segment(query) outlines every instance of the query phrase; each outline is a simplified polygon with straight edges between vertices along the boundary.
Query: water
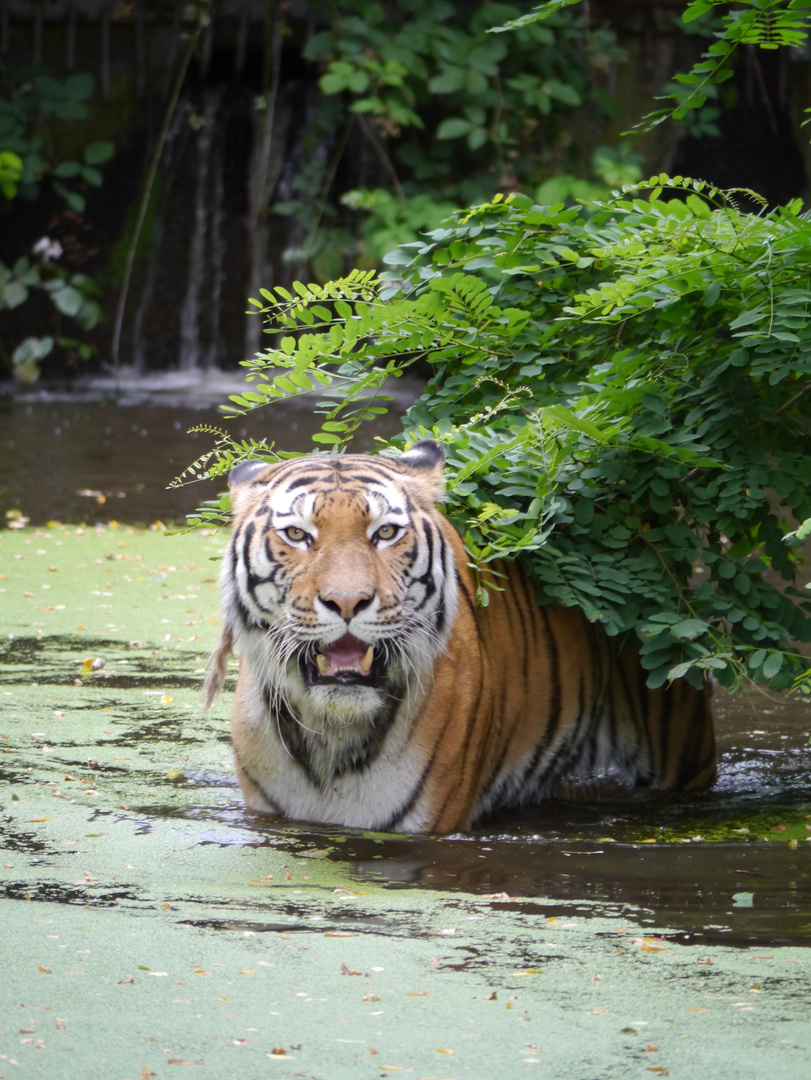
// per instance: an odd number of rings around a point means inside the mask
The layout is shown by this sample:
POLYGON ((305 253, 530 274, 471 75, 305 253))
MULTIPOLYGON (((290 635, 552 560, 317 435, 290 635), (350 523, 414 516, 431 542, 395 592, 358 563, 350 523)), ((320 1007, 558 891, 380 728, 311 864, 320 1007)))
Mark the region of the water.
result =
MULTIPOLYGON (((641 928, 670 927, 672 940, 706 946, 713 943, 773 945, 805 943, 811 934, 811 784, 808 767, 811 718, 808 702, 795 698, 715 696, 720 752, 719 782, 711 792, 687 798, 652 797, 599 802, 589 795, 503 815, 466 835, 446 838, 368 836, 355 832, 275 823, 246 812, 231 776, 204 770, 185 778, 183 799, 168 797, 177 787, 166 780, 166 764, 183 731, 160 721, 160 708, 133 705, 110 733, 108 749, 135 747, 153 763, 123 795, 114 797, 135 812, 144 833, 183 821, 203 842, 260 851, 270 846, 296 855, 318 850, 351 869, 352 878, 396 890, 435 889, 489 897, 506 911, 532 913, 541 902, 545 916, 581 910, 619 917, 632 911, 641 928)), ((161 402, 133 382, 123 400, 32 397, 0 400, 0 511, 19 510, 38 526, 53 519, 75 523, 176 521, 213 493, 201 485, 167 491, 166 485, 210 444, 210 436, 189 435, 186 429, 201 422, 222 424, 209 392, 167 380, 161 402)), ((32 640, 5 645, 4 668, 7 686, 53 685, 55 695, 72 680, 76 658, 95 652, 122 657, 104 687, 108 709, 120 710, 120 695, 165 692, 194 696, 200 675, 172 651, 115 653, 122 643, 50 637, 48 650, 32 640)), ((236 435, 272 435, 283 449, 308 449, 313 422, 307 412, 289 408, 235 421, 236 435)), ((69 769, 72 757, 101 756, 53 738, 69 769)), ((364 439, 397 430, 395 415, 364 439)), ((215 753, 228 757, 222 730, 215 753)))
MULTIPOLYGON (((217 404, 245 387, 243 381, 212 371, 208 377, 171 375, 151 377, 148 384, 131 375, 123 380, 95 380, 84 394, 39 393, 15 397, 0 397, 0 516, 17 509, 35 526, 51 520, 90 524, 114 519, 131 524, 182 523, 186 515, 225 486, 202 482, 170 490, 170 483, 216 440, 213 434, 189 434, 190 428, 203 424, 226 429, 236 438, 271 438, 281 450, 292 451, 315 449, 310 437, 315 429, 310 404, 297 406, 293 403, 256 412, 235 421, 224 419, 217 404)), ((373 448, 375 436, 388 437, 400 429, 397 418, 418 393, 417 382, 399 379, 392 414, 369 425, 357 444, 362 451, 373 448)))

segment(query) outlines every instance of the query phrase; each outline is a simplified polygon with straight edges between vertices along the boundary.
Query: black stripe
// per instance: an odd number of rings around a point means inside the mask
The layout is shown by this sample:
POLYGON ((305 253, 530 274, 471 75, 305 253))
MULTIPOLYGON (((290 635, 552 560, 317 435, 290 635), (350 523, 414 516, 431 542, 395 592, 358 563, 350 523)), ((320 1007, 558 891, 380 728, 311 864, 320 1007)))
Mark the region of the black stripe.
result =
POLYGON ((297 478, 284 485, 283 482, 283 478, 280 478, 279 486, 285 486, 288 491, 320 482, 321 477, 315 475, 310 474, 297 478))
POLYGON ((454 567, 459 594, 463 597, 467 604, 471 615, 472 615, 475 620, 476 614, 476 607, 472 597, 461 577, 458 568, 454 567))
POLYGON ((269 795, 263 787, 249 771, 245 768, 244 764, 237 754, 236 749, 234 749, 234 756, 244 774, 250 782, 259 791, 263 798, 271 808, 272 812, 280 816, 286 816, 281 808, 269 795))
POLYGON ((432 754, 419 779, 404 803, 388 818, 376 826, 377 830, 385 832, 394 831, 416 804, 423 791, 427 779, 432 767, 432 754))

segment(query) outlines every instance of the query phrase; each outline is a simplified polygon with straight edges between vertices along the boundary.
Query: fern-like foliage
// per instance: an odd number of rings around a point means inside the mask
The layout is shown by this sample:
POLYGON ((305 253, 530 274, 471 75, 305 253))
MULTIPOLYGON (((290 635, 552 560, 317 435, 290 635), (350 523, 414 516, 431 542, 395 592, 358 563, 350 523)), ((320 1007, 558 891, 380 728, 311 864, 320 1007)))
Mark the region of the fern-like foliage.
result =
MULTIPOLYGON (((463 534, 474 568, 499 557, 520 558, 537 583, 539 600, 578 606, 610 634, 636 641, 653 686, 678 675, 697 681, 709 670, 728 686, 752 678, 782 689, 807 667, 790 643, 811 638, 811 605, 794 584, 799 548, 795 524, 811 517, 811 436, 806 405, 811 399, 811 220, 798 202, 758 216, 739 212, 731 195, 682 177, 658 176, 612 197, 587 218, 579 209, 536 205, 520 194, 465 210, 418 242, 393 252, 384 275, 354 274, 325 286, 297 284, 295 294, 273 289, 257 303, 268 320, 271 347, 246 363, 248 389, 229 400, 227 411, 238 414, 309 394, 324 423, 314 439, 323 452, 342 453, 363 421, 386 408, 392 382, 419 359, 435 373, 405 418, 403 435, 380 450, 396 454, 420 437, 440 439, 448 456, 448 514, 463 534)), ((233 442, 220 432, 216 446, 192 467, 192 475, 220 476, 241 459, 278 455, 270 445, 233 442)))

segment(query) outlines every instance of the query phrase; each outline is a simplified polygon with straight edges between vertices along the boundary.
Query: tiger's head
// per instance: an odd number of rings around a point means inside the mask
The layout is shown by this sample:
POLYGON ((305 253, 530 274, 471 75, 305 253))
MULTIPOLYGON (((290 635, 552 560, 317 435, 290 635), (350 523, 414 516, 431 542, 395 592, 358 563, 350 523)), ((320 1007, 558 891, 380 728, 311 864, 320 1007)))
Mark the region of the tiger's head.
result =
POLYGON ((454 558, 436 504, 442 493, 443 449, 435 442, 423 441, 398 459, 356 455, 305 457, 272 464, 250 461, 233 468, 229 478, 234 517, 233 535, 222 567, 221 586, 226 617, 226 635, 237 643, 262 691, 287 705, 304 728, 319 732, 372 723, 408 694, 416 694, 447 641, 456 614, 457 592, 454 558))

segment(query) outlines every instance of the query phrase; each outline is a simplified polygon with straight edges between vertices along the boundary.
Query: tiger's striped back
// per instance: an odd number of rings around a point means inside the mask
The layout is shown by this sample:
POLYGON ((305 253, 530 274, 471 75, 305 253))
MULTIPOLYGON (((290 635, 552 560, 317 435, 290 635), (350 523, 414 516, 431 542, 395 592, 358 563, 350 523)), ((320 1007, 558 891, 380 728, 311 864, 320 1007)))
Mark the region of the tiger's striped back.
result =
POLYGON ((426 441, 398 459, 360 456, 302 458, 270 466, 251 461, 233 471, 234 530, 220 577, 226 623, 208 678, 209 699, 222 682, 227 656, 234 644, 240 651, 240 670, 232 713, 232 732, 238 776, 249 807, 292 818, 384 830, 449 832, 467 826, 494 809, 548 798, 565 778, 612 774, 631 784, 676 789, 701 787, 713 781, 715 766, 714 736, 707 695, 683 682, 650 691, 634 652, 618 653, 606 635, 575 609, 537 606, 532 586, 515 563, 493 568, 506 575, 484 609, 474 607, 474 584, 460 537, 435 506, 442 492, 442 450, 426 441))

